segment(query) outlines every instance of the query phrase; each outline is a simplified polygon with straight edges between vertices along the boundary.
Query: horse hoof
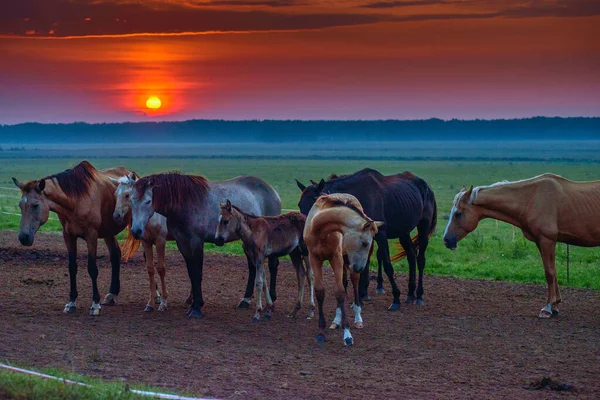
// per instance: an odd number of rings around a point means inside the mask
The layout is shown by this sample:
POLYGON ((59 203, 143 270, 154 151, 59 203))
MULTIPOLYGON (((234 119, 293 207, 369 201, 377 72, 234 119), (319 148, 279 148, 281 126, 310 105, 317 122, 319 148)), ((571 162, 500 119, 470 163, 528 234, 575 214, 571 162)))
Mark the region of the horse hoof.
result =
POLYGON ((415 304, 415 297, 413 296, 407 296, 405 300, 405 303, 408 304, 415 304))
POLYGON ((191 309, 187 314, 189 318, 201 319, 202 318, 202 314, 199 310, 193 309, 191 309))
POLYGON ((91 316, 100 316, 101 314, 101 308, 91 308, 89 314, 91 316))
POLYGON ((320 334, 316 336, 315 341, 318 343, 324 343, 325 341, 325 336, 321 334, 320 334))
POLYGON ((557 309, 552 309, 552 316, 557 316, 559 314, 559 310, 557 309))
POLYGON ((364 326, 363 322, 356 322, 354 325, 355 328, 360 329, 364 328, 364 326))
POLYGON ((547 319, 551 318, 553 314, 550 313, 545 310, 543 310, 539 313, 538 318, 545 319, 547 319))
POLYGON ((416 299, 415 303, 413 303, 419 306, 423 306, 424 304, 424 303, 423 299, 416 299))
POLYGON ((250 305, 246 300, 241 300, 237 306, 237 308, 242 309, 247 309, 251 306, 250 305))
POLYGON ((184 301, 184 304, 188 305, 192 305, 193 303, 193 298, 194 297, 190 296, 184 301))
POLYGON ((339 328, 340 326, 336 323, 332 323, 329 328, 330 329, 334 330, 339 328))
POLYGON ((371 296, 367 294, 368 295, 366 295, 360 300, 363 301, 372 301, 372 297, 371 296))
POLYGON ((144 312, 150 312, 154 311, 154 308, 152 306, 148 305, 146 305, 144 309, 144 312))
POLYGON ((396 311, 400 309, 400 303, 393 303, 388 307, 388 311, 396 311))
POLYGON ((161 300, 160 297, 157 297, 154 303, 157 305, 161 304, 161 300))
POLYGON ((272 314, 270 313, 265 313, 265 319, 270 320, 272 316, 272 314))
POLYGON ((258 323, 260 321, 260 317, 256 316, 254 316, 251 321, 253 323, 258 323))
POLYGON ((344 339, 345 346, 352 346, 353 344, 353 338, 351 337, 349 337, 344 339))
POLYGON ((309 311, 308 316, 307 314, 307 319, 309 320, 314 318, 314 311, 309 311))
POLYGON ((108 293, 101 302, 102 305, 115 305, 117 304, 116 299, 114 295, 110 293, 108 293))
POLYGON ((384 288, 377 288, 376 290, 376 294, 385 294, 385 292, 384 288))
POLYGON ((163 311, 167 311, 167 305, 161 303, 158 308, 158 311, 165 312, 163 311))
POLYGON ((74 313, 76 310, 76 306, 65 306, 64 310, 62 311, 65 313, 74 313))

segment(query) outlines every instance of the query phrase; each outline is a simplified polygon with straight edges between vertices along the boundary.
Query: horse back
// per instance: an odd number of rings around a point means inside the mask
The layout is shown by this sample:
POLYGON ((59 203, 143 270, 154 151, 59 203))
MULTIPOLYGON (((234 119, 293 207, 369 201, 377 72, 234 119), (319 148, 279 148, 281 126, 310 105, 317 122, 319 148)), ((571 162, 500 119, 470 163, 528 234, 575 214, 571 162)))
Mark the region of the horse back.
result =
POLYGON ((241 208, 244 212, 254 214, 260 216, 275 216, 281 214, 281 200, 279 195, 275 189, 263 180, 257 177, 251 176, 241 176, 232 179, 215 183, 224 188, 224 191, 234 198, 230 198, 231 202, 241 208))

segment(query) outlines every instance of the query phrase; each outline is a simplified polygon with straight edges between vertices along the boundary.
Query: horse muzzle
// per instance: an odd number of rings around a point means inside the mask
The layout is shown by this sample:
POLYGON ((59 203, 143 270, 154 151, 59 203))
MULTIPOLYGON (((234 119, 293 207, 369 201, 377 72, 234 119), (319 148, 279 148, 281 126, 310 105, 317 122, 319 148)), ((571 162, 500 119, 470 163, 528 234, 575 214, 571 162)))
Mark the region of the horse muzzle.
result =
POLYGON ((455 250, 457 247, 457 239, 455 238, 449 238, 445 237, 444 240, 444 246, 451 250, 455 250))
POLYGON ((143 236, 143 230, 140 228, 134 228, 132 227, 131 231, 130 231, 134 238, 138 240, 141 240, 143 236))
POLYGON ((124 220, 123 219, 123 215, 121 213, 117 212, 113 213, 113 220, 118 224, 123 224, 124 220))
POLYGON ((224 237, 218 236, 214 238, 214 244, 220 247, 224 245, 225 243, 224 237))
POLYGON ((18 238, 20 242, 23 246, 32 246, 34 241, 34 235, 32 234, 21 232, 20 232, 18 236, 18 238))

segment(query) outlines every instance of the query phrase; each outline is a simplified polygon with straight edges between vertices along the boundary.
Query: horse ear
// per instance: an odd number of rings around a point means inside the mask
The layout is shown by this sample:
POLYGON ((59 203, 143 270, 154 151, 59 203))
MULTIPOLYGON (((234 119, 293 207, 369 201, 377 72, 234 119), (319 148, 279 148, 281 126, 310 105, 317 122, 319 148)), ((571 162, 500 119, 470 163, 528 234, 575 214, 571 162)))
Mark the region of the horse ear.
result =
POLYGON ((37 187, 36 186, 36 190, 38 193, 42 193, 45 188, 45 180, 43 179, 39 181, 37 187))
POLYGON ((306 188, 306 186, 301 183, 296 179, 295 180, 297 184, 297 185, 301 191, 304 191, 306 188))
POLYGON ((221 209, 226 207, 226 203, 222 202, 220 202, 220 207, 221 209))
POLYGON ((232 205, 229 199, 227 199, 226 204, 226 208, 229 212, 230 211, 232 210, 232 205))
POLYGON ((24 184, 19 181, 15 178, 13 177, 12 179, 14 183, 18 188, 22 190, 24 188, 24 184))
POLYGON ((386 224, 382 221, 375 221, 375 226, 379 229, 383 228, 385 225, 386 224))
POLYGON ((127 177, 129 181, 134 182, 137 180, 134 173, 132 172, 128 174, 127 177))
POLYGON ((318 183, 318 188, 317 186, 318 192, 322 192, 323 189, 325 185, 325 183, 324 179, 320 179, 322 180, 318 183))
POLYGON ((120 182, 119 180, 112 177, 109 177, 109 180, 114 183, 119 184, 120 182))
POLYGON ((466 187, 467 186, 463 185, 460 191, 462 191, 460 192, 466 191, 466 187))

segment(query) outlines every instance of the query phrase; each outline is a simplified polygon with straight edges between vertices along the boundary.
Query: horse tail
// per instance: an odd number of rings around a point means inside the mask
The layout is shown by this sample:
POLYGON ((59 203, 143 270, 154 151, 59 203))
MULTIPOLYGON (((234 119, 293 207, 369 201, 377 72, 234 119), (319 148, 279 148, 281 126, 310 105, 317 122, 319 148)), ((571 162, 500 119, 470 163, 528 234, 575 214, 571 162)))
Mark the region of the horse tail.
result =
POLYGON ((130 231, 130 226, 128 225, 126 229, 127 236, 125 241, 122 246, 122 258, 126 261, 137 252, 140 246, 141 242, 133 237, 130 231))
MULTIPOLYGON (((427 193, 431 194, 433 202, 433 208, 432 219, 428 235, 430 239, 434 234, 437 226, 437 202, 433 196, 433 192, 429 187, 427 193)), ((396 248, 399 252, 399 253, 391 257, 391 261, 397 261, 405 258, 407 254, 405 250, 400 243, 396 243, 396 248)), ((419 250, 419 244, 418 240, 419 236, 418 234, 411 238, 415 250, 419 250)))

